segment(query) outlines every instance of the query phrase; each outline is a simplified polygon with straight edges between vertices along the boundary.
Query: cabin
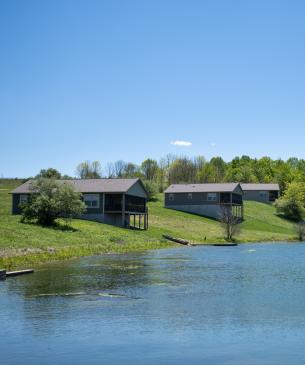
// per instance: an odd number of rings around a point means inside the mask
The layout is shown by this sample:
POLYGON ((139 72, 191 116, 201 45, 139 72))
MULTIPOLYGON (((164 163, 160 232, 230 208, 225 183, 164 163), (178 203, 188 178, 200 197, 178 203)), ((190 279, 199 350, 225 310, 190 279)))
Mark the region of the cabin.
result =
POLYGON ((234 216, 243 220, 244 215, 243 202, 243 192, 239 183, 226 183, 218 184, 174 184, 170 186, 165 190, 164 195, 165 200, 164 204, 166 208, 182 211, 216 219, 220 219, 222 212, 224 206, 231 209, 234 216))
MULTIPOLYGON (((75 179, 73 180, 56 180, 61 184, 68 184, 73 186, 75 191, 81 193, 84 202, 86 206, 86 212, 78 218, 95 221, 128 228, 148 229, 148 213, 147 204, 148 194, 141 180, 139 179, 75 179)), ((11 192, 12 196, 12 214, 21 214, 20 205, 29 200, 33 191, 30 186, 34 180, 29 180, 11 192)))
POLYGON ((244 200, 248 200, 266 203, 271 203, 278 199, 280 194, 280 188, 278 184, 248 184, 244 183, 246 184, 241 184, 242 189, 244 193, 244 200))

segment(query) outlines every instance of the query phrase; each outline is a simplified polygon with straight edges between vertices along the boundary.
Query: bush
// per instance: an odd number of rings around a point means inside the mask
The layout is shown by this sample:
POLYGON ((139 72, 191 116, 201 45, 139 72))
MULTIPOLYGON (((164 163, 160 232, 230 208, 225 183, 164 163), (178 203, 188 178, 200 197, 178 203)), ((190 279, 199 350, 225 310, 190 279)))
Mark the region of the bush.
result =
POLYGON ((275 202, 275 206, 278 212, 287 218, 297 221, 302 221, 305 214, 305 183, 290 183, 284 195, 275 202))
POLYGON ((303 221, 302 221, 298 223, 295 227, 296 232, 298 236, 298 239, 301 241, 303 241, 305 237, 305 222, 303 221))
POLYGON ((21 207, 22 211, 22 220, 23 222, 36 220, 35 221, 44 226, 49 226, 54 224, 55 219, 61 217, 66 219, 70 219, 75 216, 78 216, 84 212, 86 208, 84 203, 82 202, 80 194, 75 192, 72 186, 67 184, 59 184, 53 179, 45 179, 41 178, 33 182, 31 187, 32 191, 31 198, 28 202, 21 207))
POLYGON ((148 194, 148 201, 151 201, 156 199, 156 196, 158 192, 158 188, 157 184, 151 181, 145 180, 143 183, 148 194))
POLYGON ((41 169, 38 175, 36 175, 37 180, 38 179, 42 178, 53 179, 61 179, 61 173, 57 170, 53 168, 50 168, 46 169, 41 169))

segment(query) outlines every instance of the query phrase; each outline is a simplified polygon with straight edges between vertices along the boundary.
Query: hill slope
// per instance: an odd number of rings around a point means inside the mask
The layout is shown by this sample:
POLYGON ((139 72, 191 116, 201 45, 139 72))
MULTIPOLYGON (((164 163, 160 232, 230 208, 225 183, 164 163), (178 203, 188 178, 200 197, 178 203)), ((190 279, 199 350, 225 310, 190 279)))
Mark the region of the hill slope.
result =
MULTIPOLYGON (((224 242, 223 231, 219 223, 214 220, 182 212, 167 209, 163 207, 162 194, 157 202, 150 203, 150 221, 152 226, 175 236, 179 236, 197 242, 203 243, 206 236, 206 242, 224 242)), ((295 234, 292 223, 276 215, 275 208, 271 205, 255 202, 251 202, 245 201, 245 220, 241 225, 241 231, 237 238, 239 242, 270 241, 274 241, 289 240, 293 239, 295 234)))
MULTIPOLYGON (((172 244, 162 239, 162 234, 167 234, 188 239, 196 243, 223 242, 223 231, 218 221, 190 214, 167 209, 163 207, 163 198, 161 193, 158 197, 158 201, 149 203, 149 221, 150 225, 148 231, 133 231, 98 223, 80 220, 74 220, 68 229, 62 225, 56 228, 43 228, 37 225, 20 223, 20 216, 11 216, 11 197, 9 192, 21 182, 17 180, 0 180, 0 267, 8 268, 33 264, 44 261, 55 259, 61 259, 108 252, 123 252, 172 246, 172 244)), ((245 222, 241 224, 242 231, 238 236, 238 241, 243 242, 283 240, 294 240, 293 224, 276 216, 274 206, 253 202, 245 202, 245 222)))

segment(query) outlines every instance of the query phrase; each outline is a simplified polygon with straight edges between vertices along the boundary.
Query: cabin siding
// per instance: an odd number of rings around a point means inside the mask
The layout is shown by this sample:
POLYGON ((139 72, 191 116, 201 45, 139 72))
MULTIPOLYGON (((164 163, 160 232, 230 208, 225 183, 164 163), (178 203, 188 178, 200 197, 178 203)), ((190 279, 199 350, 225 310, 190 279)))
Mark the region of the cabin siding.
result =
POLYGON ((147 194, 142 185, 139 181, 133 185, 126 193, 126 194, 135 196, 140 197, 147 199, 147 194))
MULTIPOLYGON (((99 194, 99 207, 97 208, 87 208, 85 214, 84 212, 83 216, 88 215, 88 216, 92 215, 101 214, 103 213, 103 193, 99 194)), ((20 195, 30 195, 28 194, 12 194, 12 214, 15 215, 21 214, 20 203, 20 195)), ((87 193, 85 194, 89 194, 91 193, 87 193)), ((95 194, 97 193, 93 193, 91 194, 95 194)))
POLYGON ((20 202, 20 194, 13 194, 12 197, 12 214, 15 215, 20 214, 21 212, 21 210, 19 206, 20 202))
POLYGON ((15 215, 21 214, 20 203, 20 196, 28 196, 29 199, 30 195, 31 194, 12 194, 12 214, 15 215))
POLYGON ((243 191, 240 185, 239 185, 234 189, 233 193, 240 194, 238 195, 243 195, 243 191))
POLYGON ((216 219, 220 219, 223 211, 223 206, 227 206, 231 208, 234 215, 243 220, 243 192, 239 184, 234 185, 230 191, 227 186, 220 186, 220 184, 215 184, 215 190, 211 189, 214 188, 211 184, 206 184, 209 186, 204 186, 204 184, 190 185, 188 192, 186 185, 174 185, 168 188, 164 195, 164 206, 169 209, 172 209, 199 215, 216 219), (209 194, 214 194, 217 198, 214 200, 208 200, 209 194), (204 191, 193 191, 197 189, 201 189, 204 191), (179 187, 184 190, 183 192, 179 191, 179 187), (218 188, 223 188, 223 190, 216 190, 218 188), (177 191, 173 191, 174 187, 177 191))
POLYGON ((188 213, 196 214, 202 216, 218 219, 221 217, 221 205, 217 204, 210 204, 192 205, 188 204, 186 205, 167 205, 166 208, 181 211, 188 213))
POLYGON ((265 202, 263 203, 269 202, 269 192, 266 192, 266 196, 264 197, 263 197, 260 195, 260 191, 244 191, 244 200, 256 201, 261 202, 265 202))
POLYGON ((175 206, 190 206, 194 205, 194 206, 203 204, 208 205, 215 205, 219 204, 219 198, 220 194, 216 192, 216 201, 208 201, 207 198, 207 194, 209 193, 199 193, 195 192, 197 193, 192 193, 192 199, 189 199, 188 196, 189 193, 165 193, 165 205, 166 207, 175 206), (174 200, 170 200, 170 195, 174 196, 174 200))
POLYGON ((261 183, 253 184, 249 183, 247 184, 241 184, 243 191, 244 200, 248 200, 261 202, 264 203, 271 203, 273 202, 279 197, 280 191, 279 185, 274 183, 261 183))
MULTIPOLYGON (((261 202, 266 203, 272 203, 272 200, 270 200, 270 196, 273 192, 269 191, 244 191, 244 200, 261 202), (261 192, 265 192, 267 194, 263 196, 262 197, 261 192)), ((274 192, 276 194, 277 198, 279 194, 278 192, 274 192)))

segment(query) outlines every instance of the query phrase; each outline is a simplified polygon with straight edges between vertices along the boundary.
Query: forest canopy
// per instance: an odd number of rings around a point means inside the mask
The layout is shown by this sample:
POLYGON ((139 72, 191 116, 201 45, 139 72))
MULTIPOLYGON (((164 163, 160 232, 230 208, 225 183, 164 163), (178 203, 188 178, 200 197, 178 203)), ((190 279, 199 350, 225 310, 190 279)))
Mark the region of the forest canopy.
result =
MULTIPOLYGON (((139 177, 146 181, 152 182, 156 189, 161 192, 171 184, 176 183, 213 183, 230 182, 253 183, 279 183, 281 192, 285 191, 291 182, 305 182, 305 160, 292 157, 285 161, 281 159, 271 159, 270 157, 254 158, 245 155, 240 157, 236 157, 230 161, 226 161, 221 157, 217 156, 207 160, 204 156, 189 157, 169 154, 159 160, 148 158, 141 163, 126 162, 122 160, 115 161, 104 166, 98 161, 91 162, 85 161, 78 165, 75 173, 78 178, 97 178, 101 177, 110 178, 130 178, 139 177)), ((63 178, 68 178, 65 174, 63 178)), ((41 171, 50 171, 51 169, 41 171)))

